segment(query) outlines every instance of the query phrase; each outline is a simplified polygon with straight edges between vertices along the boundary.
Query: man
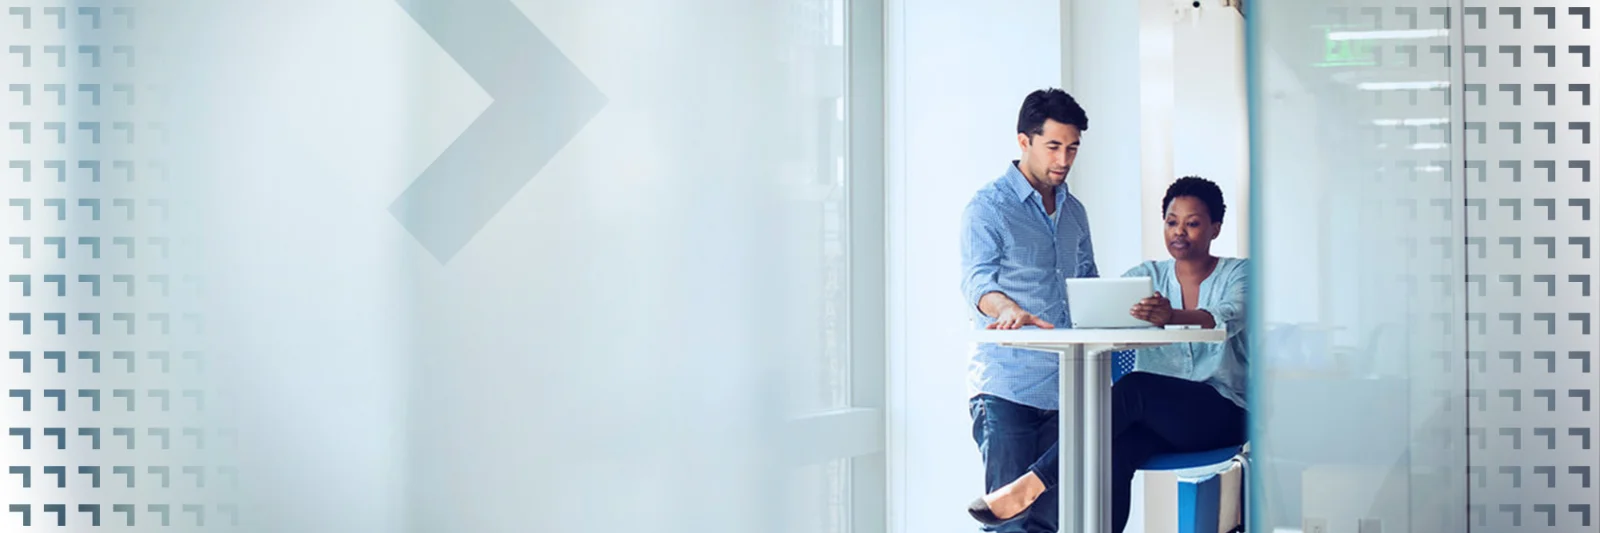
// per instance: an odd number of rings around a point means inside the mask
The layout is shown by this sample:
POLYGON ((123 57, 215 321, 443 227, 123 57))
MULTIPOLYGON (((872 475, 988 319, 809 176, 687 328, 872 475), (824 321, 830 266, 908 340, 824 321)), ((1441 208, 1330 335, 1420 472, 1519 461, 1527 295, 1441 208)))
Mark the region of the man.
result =
MULTIPOLYGON (((1064 279, 1071 277, 1098 277, 1084 206, 1066 189, 1065 181, 1088 125, 1087 115, 1071 96, 1057 88, 1032 92, 1024 100, 1018 118, 1017 139, 1022 155, 997 179, 977 192, 964 210, 962 226, 963 291, 977 327, 992 329, 1069 326, 1064 279)), ((973 434, 985 463, 985 492, 992 492, 1022 475, 1057 439, 1059 361, 1054 354, 983 344, 977 346, 969 365, 970 410, 973 420, 973 434)), ((985 530, 1012 533, 1056 532, 1057 514, 1056 498, 1051 490, 1039 496, 1024 516, 985 530)))

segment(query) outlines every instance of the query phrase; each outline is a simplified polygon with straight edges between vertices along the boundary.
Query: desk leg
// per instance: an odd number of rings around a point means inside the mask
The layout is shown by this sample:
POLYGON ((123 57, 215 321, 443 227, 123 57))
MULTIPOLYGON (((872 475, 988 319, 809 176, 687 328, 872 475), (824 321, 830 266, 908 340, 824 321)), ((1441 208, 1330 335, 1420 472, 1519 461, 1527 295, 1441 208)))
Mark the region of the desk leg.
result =
POLYGON ((1060 470, 1058 474, 1061 531, 1065 533, 1101 533, 1110 531, 1111 449, 1111 362, 1108 356, 1089 361, 1084 346, 1078 346, 1071 352, 1061 352, 1060 392, 1061 408, 1058 417, 1060 470))
POLYGON ((1084 445, 1088 420, 1084 394, 1085 351, 1080 344, 1069 351, 1060 352, 1060 409, 1058 413, 1058 451, 1059 467, 1057 488, 1059 501, 1059 513, 1058 528, 1064 533, 1103 533, 1103 529, 1092 528, 1087 510, 1092 506, 1085 505, 1094 491, 1084 482, 1087 464, 1085 460, 1084 445))
POLYGON ((1110 514, 1112 431, 1111 379, 1111 361, 1109 357, 1099 357, 1092 360, 1080 357, 1080 363, 1083 367, 1080 394, 1084 403, 1082 412, 1085 419, 1081 433, 1084 495, 1082 521, 1086 532, 1111 532, 1112 523, 1110 514))

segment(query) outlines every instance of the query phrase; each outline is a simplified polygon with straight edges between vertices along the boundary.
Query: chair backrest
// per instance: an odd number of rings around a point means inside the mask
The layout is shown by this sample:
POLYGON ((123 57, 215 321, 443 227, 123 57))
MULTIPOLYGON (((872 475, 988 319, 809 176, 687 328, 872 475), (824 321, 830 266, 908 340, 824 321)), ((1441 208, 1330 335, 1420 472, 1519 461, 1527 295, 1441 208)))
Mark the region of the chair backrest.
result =
POLYGON ((1136 364, 1136 351, 1132 350, 1125 350, 1116 352, 1111 355, 1112 373, 1111 377, 1113 384, 1123 376, 1133 371, 1136 364))

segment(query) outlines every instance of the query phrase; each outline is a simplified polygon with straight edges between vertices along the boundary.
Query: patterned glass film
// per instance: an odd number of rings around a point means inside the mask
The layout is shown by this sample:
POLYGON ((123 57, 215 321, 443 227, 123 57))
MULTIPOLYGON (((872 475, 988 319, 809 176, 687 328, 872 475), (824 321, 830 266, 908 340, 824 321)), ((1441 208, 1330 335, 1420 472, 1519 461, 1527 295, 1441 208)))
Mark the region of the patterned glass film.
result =
POLYGON ((219 357, 205 342, 209 317, 200 303, 209 284, 195 261, 201 245, 183 223, 198 207, 181 193, 185 181, 171 144, 182 128, 172 121, 172 87, 162 80, 163 54, 150 37, 164 25, 160 13, 139 3, 6 1, 0 3, 0 195, 7 202, 2 223, 6 245, 0 264, 5 276, 0 387, 7 401, 0 409, 0 505, 0 529, 35 528, 186 528, 231 527, 241 523, 241 506, 235 489, 243 476, 233 453, 241 437, 229 420, 230 396, 210 378, 219 357))
POLYGON ((1600 417, 1594 404, 1600 389, 1600 375, 1594 367, 1600 339, 1595 330, 1600 304, 1595 285, 1600 268, 1595 249, 1600 240, 1600 221, 1594 212, 1600 193, 1595 171, 1600 149, 1594 129, 1600 122, 1600 70, 1593 49, 1600 45, 1594 2, 1586 0, 1511 2, 1466 1, 1459 27, 1462 35, 1461 144, 1464 153, 1466 342, 1469 521, 1475 531, 1600 531, 1600 490, 1593 479, 1600 467, 1600 417))

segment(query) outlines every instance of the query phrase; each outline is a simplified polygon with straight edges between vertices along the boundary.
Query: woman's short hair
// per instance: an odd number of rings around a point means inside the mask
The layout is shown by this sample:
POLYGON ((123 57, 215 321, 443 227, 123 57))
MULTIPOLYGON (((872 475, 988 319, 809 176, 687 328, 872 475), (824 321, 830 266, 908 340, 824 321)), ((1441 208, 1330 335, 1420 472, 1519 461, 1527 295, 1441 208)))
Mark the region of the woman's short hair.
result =
POLYGON ((1186 196, 1193 197, 1201 201, 1206 207, 1213 222, 1222 222, 1224 218, 1226 209, 1222 192, 1215 183, 1197 176, 1189 176, 1178 179, 1168 187, 1162 203, 1161 211, 1164 215, 1174 198, 1186 196))

